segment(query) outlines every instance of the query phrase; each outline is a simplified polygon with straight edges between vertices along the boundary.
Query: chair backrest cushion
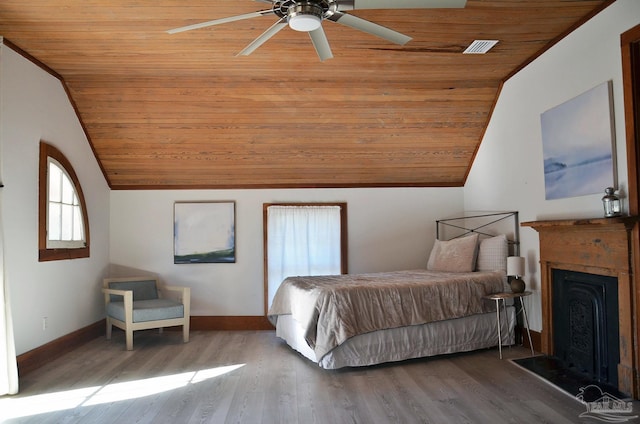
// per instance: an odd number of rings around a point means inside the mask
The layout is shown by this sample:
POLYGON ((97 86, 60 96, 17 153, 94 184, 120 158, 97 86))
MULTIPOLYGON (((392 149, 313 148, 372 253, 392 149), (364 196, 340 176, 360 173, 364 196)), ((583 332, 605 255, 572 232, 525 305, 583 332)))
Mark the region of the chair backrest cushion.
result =
MULTIPOLYGON (((109 282, 109 288, 117 290, 133 290, 133 301, 152 300, 158 298, 158 292, 155 279, 150 279, 148 280, 116 281, 109 282)), ((111 301, 122 301, 122 296, 111 295, 111 301)))

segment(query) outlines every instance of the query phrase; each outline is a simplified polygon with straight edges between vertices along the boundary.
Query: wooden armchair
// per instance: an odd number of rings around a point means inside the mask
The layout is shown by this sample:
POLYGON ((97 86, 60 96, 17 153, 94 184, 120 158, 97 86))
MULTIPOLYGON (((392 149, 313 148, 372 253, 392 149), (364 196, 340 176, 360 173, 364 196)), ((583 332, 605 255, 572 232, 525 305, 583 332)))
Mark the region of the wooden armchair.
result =
POLYGON ((156 277, 140 277, 105 278, 103 282, 103 292, 105 296, 106 322, 106 338, 111 340, 112 326, 116 326, 126 332, 126 350, 133 350, 133 332, 142 329, 160 328, 161 332, 163 327, 178 326, 183 326, 183 340, 186 344, 189 340, 190 308, 190 288, 186 287, 168 286, 160 287, 156 277), (162 297, 162 291, 177 293, 176 299, 162 297))

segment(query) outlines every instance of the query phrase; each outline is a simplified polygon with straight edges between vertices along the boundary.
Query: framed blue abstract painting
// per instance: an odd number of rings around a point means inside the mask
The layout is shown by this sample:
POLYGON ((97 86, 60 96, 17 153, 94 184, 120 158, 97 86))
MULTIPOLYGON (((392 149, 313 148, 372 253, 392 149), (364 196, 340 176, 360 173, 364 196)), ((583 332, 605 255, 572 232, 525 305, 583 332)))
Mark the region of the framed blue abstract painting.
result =
POLYGON ((174 264, 209 263, 235 263, 236 258, 235 241, 235 202, 175 202, 174 207, 174 264))
POLYGON ((545 197, 548 200, 603 193, 606 187, 617 187, 617 178, 615 158, 615 140, 613 124, 612 83, 608 81, 599 85, 580 95, 545 112, 541 116, 542 138, 544 163, 545 197))

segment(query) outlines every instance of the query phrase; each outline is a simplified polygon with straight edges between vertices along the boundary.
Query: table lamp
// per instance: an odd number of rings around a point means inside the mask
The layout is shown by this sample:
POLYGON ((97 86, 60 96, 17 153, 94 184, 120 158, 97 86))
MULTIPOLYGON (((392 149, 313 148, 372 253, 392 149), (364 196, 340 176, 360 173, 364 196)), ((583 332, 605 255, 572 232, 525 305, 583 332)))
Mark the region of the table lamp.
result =
POLYGON ((507 275, 510 281, 509 283, 513 293, 521 293, 525 291, 526 285, 522 277, 525 271, 525 258, 520 256, 509 256, 507 259, 507 275))

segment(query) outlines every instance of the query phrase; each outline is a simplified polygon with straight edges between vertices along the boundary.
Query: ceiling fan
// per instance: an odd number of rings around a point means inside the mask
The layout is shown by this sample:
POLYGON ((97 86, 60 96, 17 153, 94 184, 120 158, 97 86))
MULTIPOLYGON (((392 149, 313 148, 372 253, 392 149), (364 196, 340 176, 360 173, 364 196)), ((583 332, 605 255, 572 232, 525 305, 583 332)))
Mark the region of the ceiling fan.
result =
POLYGON ((339 23, 352 28, 371 34, 400 45, 406 44, 412 38, 385 27, 344 12, 351 10, 376 9, 414 9, 437 8, 464 8, 467 0, 255 0, 264 3, 271 4, 271 9, 262 10, 245 14, 218 19, 168 30, 167 33, 171 34, 267 15, 276 15, 279 20, 237 54, 245 56, 250 54, 276 34, 287 26, 296 31, 308 32, 314 47, 321 61, 332 58, 332 52, 326 36, 322 26, 322 21, 326 20, 339 23))

